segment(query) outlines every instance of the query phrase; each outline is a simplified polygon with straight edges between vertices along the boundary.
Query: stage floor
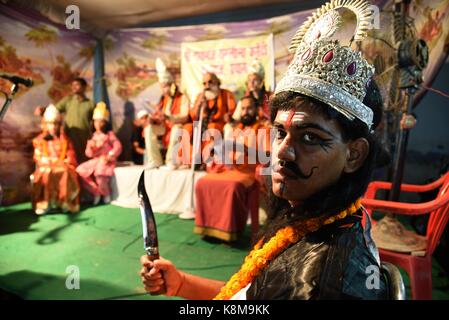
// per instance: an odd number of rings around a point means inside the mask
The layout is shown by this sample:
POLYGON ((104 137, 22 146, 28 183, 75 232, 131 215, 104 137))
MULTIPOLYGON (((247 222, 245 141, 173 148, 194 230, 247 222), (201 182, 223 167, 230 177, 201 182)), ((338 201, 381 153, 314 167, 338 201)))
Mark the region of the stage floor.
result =
MULTIPOLYGON (((152 296, 145 293, 138 274, 140 268, 139 259, 144 254, 140 213, 138 209, 126 209, 111 205, 103 205, 85 209, 77 214, 50 214, 40 217, 33 214, 29 203, 0 209, 0 288, 26 299, 171 299, 164 296, 152 296), (65 285, 68 274, 66 268, 73 265, 78 266, 80 273, 80 290, 68 290, 65 285)), ((240 266, 249 249, 250 234, 249 225, 241 240, 233 247, 223 243, 212 243, 201 240, 200 236, 193 233, 194 220, 180 220, 176 215, 156 214, 158 229, 161 255, 172 261, 180 268, 187 272, 226 281, 240 266)))
MULTIPOLYGON (((139 259, 143 254, 142 233, 139 209, 127 209, 111 205, 103 205, 83 209, 79 214, 51 214, 39 217, 32 213, 30 202, 0 209, 0 288, 26 299, 171 299, 164 296, 151 296, 144 292, 138 273, 140 268, 139 259), (70 290, 66 288, 67 270, 68 266, 78 266, 80 273, 80 290, 70 290)), ((206 242, 193 232, 194 220, 181 220, 176 215, 156 214, 160 244, 161 255, 172 261, 181 269, 191 273, 226 281, 240 266, 249 249, 250 230, 248 225, 243 237, 233 247, 227 244, 206 242)), ((443 276, 442 268, 434 260, 433 269, 433 299, 449 299, 449 279, 443 276)), ((403 272, 408 298, 410 294, 408 276, 403 272)))

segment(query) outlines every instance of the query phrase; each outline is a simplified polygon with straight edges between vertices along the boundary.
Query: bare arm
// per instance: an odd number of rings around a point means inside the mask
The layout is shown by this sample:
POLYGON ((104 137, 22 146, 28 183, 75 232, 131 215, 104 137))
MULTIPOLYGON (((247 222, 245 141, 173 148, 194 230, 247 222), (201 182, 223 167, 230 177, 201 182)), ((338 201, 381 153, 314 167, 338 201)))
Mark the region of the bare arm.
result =
POLYGON ((143 267, 140 272, 141 278, 147 292, 157 292, 163 284, 166 286, 166 295, 182 297, 186 299, 197 300, 202 300, 213 299, 219 292, 225 283, 221 281, 201 277, 183 272, 177 269, 171 261, 161 258, 154 261, 150 261, 147 256, 141 256, 141 263, 143 267), (165 277, 162 280, 161 271, 165 277))
POLYGON ((181 287, 179 291, 178 296, 188 299, 195 300, 211 300, 218 294, 220 290, 225 284, 225 282, 197 276, 179 271, 184 275, 184 279, 181 287))

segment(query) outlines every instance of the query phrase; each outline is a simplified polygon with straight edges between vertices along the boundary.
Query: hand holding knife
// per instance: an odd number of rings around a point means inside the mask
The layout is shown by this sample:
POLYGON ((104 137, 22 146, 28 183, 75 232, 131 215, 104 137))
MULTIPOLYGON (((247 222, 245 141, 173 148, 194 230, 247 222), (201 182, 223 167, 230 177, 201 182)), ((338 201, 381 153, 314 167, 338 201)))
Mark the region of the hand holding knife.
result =
MULTIPOLYGON (((153 261, 159 259, 158 239, 157 236, 156 224, 154 215, 148 195, 146 191, 144 178, 145 170, 141 174, 138 184, 138 193, 140 209, 142 221, 143 232, 144 248, 150 260, 153 261)), ((158 292, 152 292, 151 295, 158 295, 166 293, 165 283, 158 292)), ((163 272, 162 274, 161 274, 163 279, 163 272)))

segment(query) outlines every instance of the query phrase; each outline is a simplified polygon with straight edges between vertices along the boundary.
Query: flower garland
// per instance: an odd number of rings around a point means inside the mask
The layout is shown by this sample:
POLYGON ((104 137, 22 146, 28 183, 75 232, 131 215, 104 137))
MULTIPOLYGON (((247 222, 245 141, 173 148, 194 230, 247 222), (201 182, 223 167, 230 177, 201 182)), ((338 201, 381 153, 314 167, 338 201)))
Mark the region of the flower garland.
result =
POLYGON ((299 222, 292 226, 288 226, 281 229, 267 242, 261 248, 262 240, 257 243, 254 248, 245 259, 243 264, 240 270, 232 276, 214 300, 228 300, 243 288, 249 284, 267 267, 268 263, 285 250, 288 246, 297 242, 307 234, 316 231, 321 227, 342 219, 357 212, 361 205, 361 199, 359 199, 346 209, 335 215, 330 217, 324 217, 312 218, 308 220, 299 222))

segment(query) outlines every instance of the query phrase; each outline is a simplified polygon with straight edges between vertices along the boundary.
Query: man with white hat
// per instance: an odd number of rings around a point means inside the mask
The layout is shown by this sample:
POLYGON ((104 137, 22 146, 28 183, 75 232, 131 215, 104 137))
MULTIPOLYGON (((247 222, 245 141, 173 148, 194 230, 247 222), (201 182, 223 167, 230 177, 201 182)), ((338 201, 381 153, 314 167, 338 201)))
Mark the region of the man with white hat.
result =
POLYGON ((149 168, 157 168, 163 164, 158 137, 162 135, 162 144, 167 150, 165 162, 170 169, 176 169, 179 165, 177 149, 174 145, 179 142, 177 138, 181 132, 182 126, 188 121, 189 103, 188 98, 180 92, 175 82, 173 77, 161 59, 156 59, 156 68, 158 79, 162 92, 159 102, 156 107, 156 111, 149 116, 149 123, 144 129, 145 147, 144 164, 149 168))
POLYGON ((51 209, 60 209, 64 211, 76 212, 79 211, 79 197, 80 189, 76 172, 75 170, 77 163, 73 146, 71 142, 61 129, 61 115, 55 106, 51 104, 44 111, 42 122, 43 132, 33 139, 34 153, 34 160, 36 164, 36 169, 31 178, 33 186, 32 189, 32 205, 36 214, 41 215, 46 213, 51 209))
MULTIPOLYGON (((244 96, 252 96, 255 100, 257 104, 258 110, 258 117, 260 121, 267 120, 267 122, 270 118, 269 104, 268 103, 269 99, 272 94, 272 92, 266 90, 264 82, 265 74, 264 68, 262 64, 259 60, 255 60, 250 64, 246 84, 247 88, 244 96)), ((240 121, 241 107, 239 103, 233 115, 233 120, 240 121)))
POLYGON ((138 111, 135 119, 133 123, 132 142, 132 158, 134 163, 141 165, 143 164, 143 157, 145 153, 145 140, 143 136, 143 131, 144 127, 148 124, 149 113, 145 110, 138 111))

